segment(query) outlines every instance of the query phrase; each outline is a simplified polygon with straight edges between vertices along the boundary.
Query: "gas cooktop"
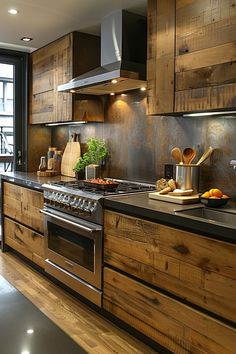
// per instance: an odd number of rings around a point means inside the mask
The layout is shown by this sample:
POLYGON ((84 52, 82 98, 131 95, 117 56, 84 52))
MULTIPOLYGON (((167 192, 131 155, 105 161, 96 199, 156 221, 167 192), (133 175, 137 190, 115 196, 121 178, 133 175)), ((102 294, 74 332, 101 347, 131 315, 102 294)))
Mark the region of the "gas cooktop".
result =
POLYGON ((44 190, 44 202, 45 208, 54 209, 64 213, 73 215, 89 221, 101 224, 103 223, 103 201, 106 197, 118 195, 123 195, 131 193, 137 193, 151 191, 155 190, 155 185, 146 183, 109 178, 108 180, 112 185, 107 184, 106 187, 98 186, 96 183, 87 185, 85 181, 56 182, 49 184, 43 184, 42 186, 44 190))
POLYGON ((155 189, 155 185, 146 183, 131 181, 118 179, 108 178, 104 180, 110 181, 110 184, 101 184, 101 185, 94 183, 87 183, 87 181, 82 180, 76 181, 62 182, 64 181, 56 182, 52 183, 50 186, 59 190, 60 188, 63 190, 67 189, 70 194, 74 191, 77 195, 79 192, 95 194, 102 196, 107 196, 111 195, 131 193, 140 192, 150 191, 155 189))

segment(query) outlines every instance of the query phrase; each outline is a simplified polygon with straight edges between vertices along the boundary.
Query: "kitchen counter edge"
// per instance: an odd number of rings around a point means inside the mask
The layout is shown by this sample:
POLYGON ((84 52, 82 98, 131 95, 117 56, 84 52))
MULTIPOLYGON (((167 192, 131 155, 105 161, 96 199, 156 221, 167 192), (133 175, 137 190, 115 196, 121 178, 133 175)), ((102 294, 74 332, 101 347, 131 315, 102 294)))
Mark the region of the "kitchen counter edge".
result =
POLYGON ((45 183, 50 183, 64 181, 73 181, 76 179, 75 178, 63 176, 61 175, 49 177, 39 177, 36 172, 20 172, 16 171, 18 172, 2 172, 0 178, 1 176, 1 179, 6 181, 24 186, 29 188, 38 190, 42 192, 43 191, 42 186, 45 183))

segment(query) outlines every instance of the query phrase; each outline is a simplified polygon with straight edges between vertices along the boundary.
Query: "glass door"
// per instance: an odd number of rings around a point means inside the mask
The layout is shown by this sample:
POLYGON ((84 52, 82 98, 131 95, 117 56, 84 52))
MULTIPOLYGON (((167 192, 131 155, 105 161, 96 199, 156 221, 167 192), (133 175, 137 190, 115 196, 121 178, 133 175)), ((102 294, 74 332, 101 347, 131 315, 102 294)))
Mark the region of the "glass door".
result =
POLYGON ((0 63, 0 171, 12 171, 13 167, 14 155, 14 149, 13 128, 14 106, 14 92, 13 88, 14 82, 14 66, 11 64, 6 64, 0 63))
POLYGON ((0 172, 11 171, 27 171, 27 121, 28 105, 27 101, 28 91, 27 81, 28 83, 28 53, 20 52, 2 49, 0 47, 0 172))

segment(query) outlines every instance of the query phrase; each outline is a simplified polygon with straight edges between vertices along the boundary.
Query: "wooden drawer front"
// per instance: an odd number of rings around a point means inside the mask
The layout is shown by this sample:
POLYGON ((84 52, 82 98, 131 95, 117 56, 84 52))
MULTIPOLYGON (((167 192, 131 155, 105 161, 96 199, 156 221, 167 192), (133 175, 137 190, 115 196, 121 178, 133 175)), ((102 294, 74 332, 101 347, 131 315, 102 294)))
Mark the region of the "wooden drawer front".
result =
POLYGON ((17 185, 4 182, 3 193, 4 196, 3 201, 3 213, 8 216, 14 219, 19 220, 21 216, 21 189, 22 188, 17 185))
POLYGON ((25 188, 23 187, 5 182, 4 185, 4 203, 3 201, 4 211, 3 209, 4 214, 42 233, 44 232, 43 223, 43 217, 39 210, 43 207, 43 193, 25 188))
POLYGON ((5 243, 35 263, 44 268, 44 237, 41 235, 27 228, 20 224, 9 219, 4 216, 4 229, 5 243))
POLYGON ((105 242, 104 259, 106 263, 137 277, 151 284, 155 285, 164 289, 223 317, 232 321, 236 322, 236 304, 235 300, 236 296, 236 246, 234 245, 200 236, 192 233, 172 228, 162 225, 131 217, 109 211, 105 211, 105 222, 104 226, 105 242))
POLYGON ((110 269, 105 267, 104 270, 104 296, 103 303, 105 309, 162 345, 175 353, 222 354, 233 353, 235 348, 236 333, 235 329, 220 322, 158 292, 110 269))

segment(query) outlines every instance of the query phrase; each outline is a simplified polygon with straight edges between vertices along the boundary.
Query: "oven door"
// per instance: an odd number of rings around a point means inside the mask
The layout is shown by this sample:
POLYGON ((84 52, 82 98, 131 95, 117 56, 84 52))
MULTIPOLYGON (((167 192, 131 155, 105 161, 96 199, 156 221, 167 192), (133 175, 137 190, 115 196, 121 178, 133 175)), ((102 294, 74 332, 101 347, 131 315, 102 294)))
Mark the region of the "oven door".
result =
POLYGON ((103 233, 101 226, 88 222, 76 217, 45 207, 41 212, 44 214, 45 238, 45 251, 46 261, 45 270, 90 300, 96 302, 90 299, 90 293, 101 293, 102 283, 102 255, 103 233))

